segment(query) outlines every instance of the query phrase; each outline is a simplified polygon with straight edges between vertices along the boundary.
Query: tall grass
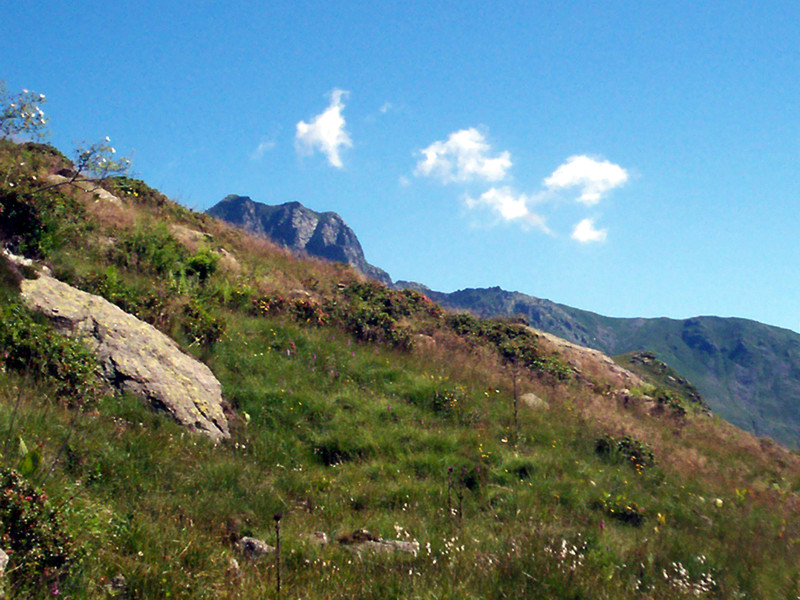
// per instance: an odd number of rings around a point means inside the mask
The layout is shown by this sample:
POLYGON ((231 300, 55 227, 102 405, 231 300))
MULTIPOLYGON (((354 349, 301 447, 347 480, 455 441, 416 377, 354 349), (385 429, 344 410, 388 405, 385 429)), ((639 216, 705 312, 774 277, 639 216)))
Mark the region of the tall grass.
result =
MULTIPOLYGON (((800 466, 797 456, 697 412, 678 417, 616 402, 609 382, 571 379, 558 356, 514 345, 529 339, 508 323, 484 325, 470 318, 457 320, 462 332, 435 311, 400 314, 419 299, 400 297, 360 283, 359 277, 346 267, 296 259, 273 246, 171 205, 137 183, 124 182, 126 218, 117 226, 101 205, 86 203, 88 225, 70 234, 77 245, 48 249, 55 272, 151 321, 209 364, 219 378, 233 417, 231 439, 217 445, 185 431, 132 396, 104 394, 87 404, 58 400, 58 384, 7 368, 0 375, 0 429, 3 466, 19 466, 22 441, 41 455, 41 464, 28 478, 44 488, 82 552, 58 593, 71 599, 112 597, 123 575, 125 592, 132 598, 264 598, 275 593, 274 561, 250 562, 235 552, 233 541, 247 534, 274 543, 274 514, 281 512, 283 598, 764 598, 797 597, 800 466), (361 315, 384 328, 371 335, 341 316, 321 324, 300 319, 290 311, 267 314, 253 303, 275 294, 311 303, 335 317, 329 302, 357 301, 361 315), (181 246, 170 227, 176 223, 210 234, 209 251, 225 247, 238 261, 198 274, 187 266, 199 250, 181 246), (361 528, 381 538, 419 542, 417 553, 370 553, 339 542, 361 528), (514 409, 514 386, 544 399, 545 407, 514 409), (510 375, 508 357, 523 356, 531 368, 510 375), (318 546, 307 535, 324 531, 334 541, 318 546), (200 333, 211 331, 208 344, 195 343, 200 333)), ((15 300, 15 278, 4 276, 3 297, 15 300)), ((53 597, 51 588, 24 592, 53 597)))

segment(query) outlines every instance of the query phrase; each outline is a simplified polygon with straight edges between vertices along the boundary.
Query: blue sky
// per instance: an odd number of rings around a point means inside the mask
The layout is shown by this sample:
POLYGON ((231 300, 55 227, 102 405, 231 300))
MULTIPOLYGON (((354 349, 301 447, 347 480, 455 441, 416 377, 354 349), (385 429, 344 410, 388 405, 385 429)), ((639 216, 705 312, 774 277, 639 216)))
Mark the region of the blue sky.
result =
POLYGON ((2 10, 6 28, 0 39, 0 76, 11 90, 31 89, 46 94, 52 143, 67 152, 79 141, 110 137, 120 153, 131 155, 137 175, 190 208, 204 210, 232 192, 271 204, 297 200, 318 211, 338 211, 359 236, 369 261, 387 270, 394 279, 416 280, 441 291, 496 285, 612 316, 683 317, 709 314, 744 317, 800 331, 800 197, 800 3, 783 1, 475 2, 59 2, 14 2, 2 10))

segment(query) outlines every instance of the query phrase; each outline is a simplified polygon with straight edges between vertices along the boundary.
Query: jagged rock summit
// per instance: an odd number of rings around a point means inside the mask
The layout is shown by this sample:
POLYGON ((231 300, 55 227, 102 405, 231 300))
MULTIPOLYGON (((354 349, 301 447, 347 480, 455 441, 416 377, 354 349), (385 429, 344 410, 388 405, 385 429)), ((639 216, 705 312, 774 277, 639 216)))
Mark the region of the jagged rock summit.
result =
POLYGON ((266 237, 274 242, 295 252, 303 252, 322 259, 349 264, 366 275, 387 285, 391 285, 391 279, 386 272, 368 263, 356 235, 338 214, 331 212, 318 213, 297 202, 290 202, 278 205, 269 205, 257 202, 246 196, 229 195, 205 212, 210 215, 250 232, 266 237))
POLYGON ((96 352, 104 376, 111 385, 122 391, 129 391, 143 398, 155 408, 165 410, 182 425, 206 435, 215 440, 229 437, 229 426, 222 407, 221 384, 206 365, 181 351, 174 341, 150 325, 125 312, 115 305, 98 296, 81 291, 43 273, 36 279, 23 280, 21 284, 22 298, 31 309, 41 312, 61 330, 71 335, 78 335, 96 352))

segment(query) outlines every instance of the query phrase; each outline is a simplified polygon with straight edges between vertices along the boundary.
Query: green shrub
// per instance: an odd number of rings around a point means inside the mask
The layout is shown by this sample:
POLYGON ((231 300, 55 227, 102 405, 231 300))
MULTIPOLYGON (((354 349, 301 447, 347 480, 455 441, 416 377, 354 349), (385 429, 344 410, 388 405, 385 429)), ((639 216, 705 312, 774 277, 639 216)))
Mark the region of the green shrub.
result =
POLYGON ((614 496, 604 491, 601 497, 592 503, 592 507, 597 510, 601 510, 614 519, 622 523, 636 527, 640 526, 646 517, 646 510, 640 505, 621 494, 614 496))
POLYGON ((50 325, 37 321, 29 311, 16 301, 0 307, 0 343, 2 364, 5 368, 21 372, 30 372, 36 377, 44 378, 53 384, 60 395, 67 396, 74 400, 85 400, 93 398, 98 389, 97 364, 93 354, 78 341, 59 334, 50 325))
POLYGON ((549 373, 559 379, 567 379, 571 371, 568 364, 558 355, 545 353, 539 347, 536 334, 523 324, 517 322, 494 319, 480 319, 466 313, 449 314, 445 319, 446 326, 460 336, 472 341, 487 343, 494 348, 505 362, 512 363, 531 370, 549 373))
POLYGON ((39 589, 48 586, 54 595, 58 593, 58 583, 66 577, 78 558, 78 553, 70 536, 66 533, 61 516, 49 503, 46 495, 27 481, 15 470, 3 467, 0 471, 0 536, 2 548, 10 555, 8 570, 12 587, 19 591, 39 589))
POLYGON ((655 465, 655 457, 650 447, 642 441, 627 435, 617 438, 609 434, 605 434, 597 439, 595 445, 595 451, 599 455, 613 461, 624 461, 631 465, 636 471, 640 473, 647 467, 655 465))
POLYGON ((116 261, 120 266, 150 274, 175 278, 185 273, 187 253, 184 247, 179 244, 171 234, 167 225, 163 222, 156 224, 146 224, 135 227, 126 233, 118 240, 113 252, 116 261))
POLYGON ((184 306, 183 313, 184 317, 182 323, 182 328, 184 333, 189 339, 192 345, 196 344, 205 349, 211 349, 221 338, 224 334, 225 330, 225 323, 219 319, 211 315, 197 302, 193 300, 184 306))
POLYGON ((68 241, 75 240, 90 224, 81 205, 73 199, 55 190, 40 191, 27 185, 20 185, 13 188, 0 187, 0 240, 4 241, 15 253, 35 258, 44 258, 68 241))
POLYGON ((220 258, 218 254, 206 248, 200 248, 196 253, 189 257, 186 263, 186 275, 196 275, 201 284, 206 282, 209 277, 215 273, 220 258))
POLYGON ((125 176, 109 177, 104 183, 104 187, 117 196, 130 198, 139 203, 155 207, 163 206, 169 202, 168 198, 163 194, 152 188, 143 181, 125 176))

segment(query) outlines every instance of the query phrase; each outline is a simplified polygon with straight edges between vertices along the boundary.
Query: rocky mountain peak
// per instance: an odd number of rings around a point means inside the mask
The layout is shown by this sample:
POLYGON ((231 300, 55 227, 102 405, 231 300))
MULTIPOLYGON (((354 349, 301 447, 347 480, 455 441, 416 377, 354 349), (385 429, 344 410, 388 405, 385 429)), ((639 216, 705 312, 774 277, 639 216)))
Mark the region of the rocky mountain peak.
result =
POLYGON ((296 201, 275 205, 269 205, 257 202, 246 196, 232 195, 227 196, 221 201, 206 211, 210 215, 250 232, 263 236, 288 249, 331 261, 347 263, 366 275, 391 286, 391 279, 386 272, 368 263, 358 239, 353 231, 337 213, 331 212, 320 213, 310 209, 296 201))

